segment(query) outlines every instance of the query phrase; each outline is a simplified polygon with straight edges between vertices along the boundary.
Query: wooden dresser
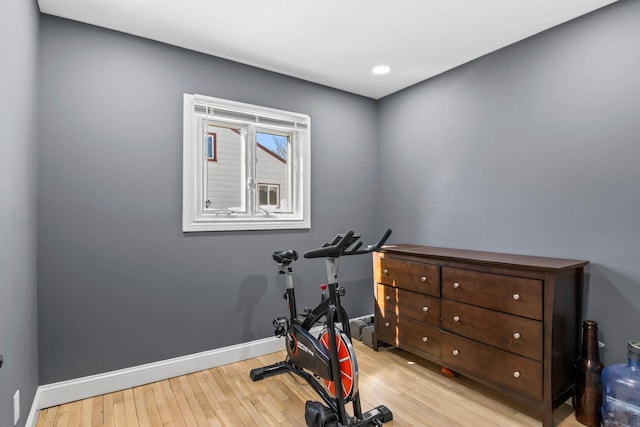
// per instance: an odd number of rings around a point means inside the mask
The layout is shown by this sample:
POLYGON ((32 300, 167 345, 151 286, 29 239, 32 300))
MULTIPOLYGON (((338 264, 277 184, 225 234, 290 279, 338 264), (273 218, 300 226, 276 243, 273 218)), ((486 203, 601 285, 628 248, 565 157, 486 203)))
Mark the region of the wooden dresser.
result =
POLYGON ((374 350, 382 343, 392 345, 434 362, 500 391, 512 398, 536 407, 541 413, 544 426, 553 426, 553 410, 573 395, 575 380, 574 364, 579 355, 583 270, 588 261, 548 258, 411 245, 385 246, 373 255, 376 306, 374 337, 374 350))

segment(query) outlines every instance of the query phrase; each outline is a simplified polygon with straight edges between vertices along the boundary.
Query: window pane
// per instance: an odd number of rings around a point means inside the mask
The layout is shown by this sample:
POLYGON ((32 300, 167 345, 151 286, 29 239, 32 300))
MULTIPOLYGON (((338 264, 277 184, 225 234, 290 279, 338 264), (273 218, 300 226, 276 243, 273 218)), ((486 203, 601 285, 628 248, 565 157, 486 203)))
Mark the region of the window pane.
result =
POLYGON ((278 203, 278 194, 277 187, 274 186, 269 188, 269 204, 277 207, 278 203))
POLYGON ((212 160, 215 161, 216 159, 216 134, 211 132, 209 132, 206 137, 207 155, 208 160, 212 160))
MULTIPOLYGON (((240 129, 208 124, 205 131, 208 143, 210 141, 216 145, 212 146, 211 155, 215 154, 216 161, 206 161, 207 174, 206 181, 206 198, 205 207, 212 209, 217 209, 239 211, 243 210, 243 183, 247 181, 244 176, 244 151, 240 129), (211 134, 215 134, 215 140, 211 139, 211 134)), ((209 144, 207 144, 207 151, 209 151, 209 144)))
POLYGON ((267 203, 267 188, 269 187, 262 185, 260 185, 259 188, 259 205, 266 205, 267 203))
MULTIPOLYGON (((256 181, 264 183, 270 183, 269 188, 268 205, 273 208, 277 207, 279 211, 286 212, 290 210, 289 204, 290 198, 290 154, 291 134, 284 133, 258 132, 256 134, 256 181)), ((267 203, 263 203, 260 199, 260 205, 267 205, 267 203)))

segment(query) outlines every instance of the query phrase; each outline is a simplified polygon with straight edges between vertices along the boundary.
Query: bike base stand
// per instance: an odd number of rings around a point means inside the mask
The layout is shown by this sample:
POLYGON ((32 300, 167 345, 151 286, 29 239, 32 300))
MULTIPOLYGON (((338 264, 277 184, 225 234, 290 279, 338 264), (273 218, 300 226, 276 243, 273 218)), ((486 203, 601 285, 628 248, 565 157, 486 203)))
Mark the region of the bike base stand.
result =
POLYGON ((322 403, 314 401, 307 401, 305 405, 305 420, 308 427, 338 427, 338 422, 337 415, 330 408, 323 405, 322 403))
POLYGON ((250 378, 255 382, 263 379, 268 377, 278 375, 282 373, 294 370, 291 365, 286 362, 279 362, 272 365, 267 366, 258 368, 255 368, 250 371, 250 378))
POLYGON ((350 427, 363 426, 377 425, 381 425, 390 421, 394 419, 391 411, 384 405, 380 405, 364 413, 361 420, 357 420, 354 424, 349 424, 350 427))
POLYGON ((351 418, 346 425, 340 424, 337 419, 336 414, 329 408, 323 405, 319 402, 307 401, 305 407, 305 419, 308 427, 356 427, 379 426, 393 419, 393 415, 389 409, 382 405, 375 408, 363 414, 362 419, 351 418))

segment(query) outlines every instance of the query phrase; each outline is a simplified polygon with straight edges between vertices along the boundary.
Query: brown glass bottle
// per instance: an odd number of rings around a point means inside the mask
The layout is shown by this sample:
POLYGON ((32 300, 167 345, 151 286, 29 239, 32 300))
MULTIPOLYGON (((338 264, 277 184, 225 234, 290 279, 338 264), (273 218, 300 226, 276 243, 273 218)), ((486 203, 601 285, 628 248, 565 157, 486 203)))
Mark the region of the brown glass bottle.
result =
POLYGON ((583 334, 581 355, 576 364, 575 412, 575 416, 578 421, 586 426, 596 427, 600 426, 601 420, 602 388, 602 375, 603 366, 599 358, 598 340, 597 333, 598 327, 596 322, 592 320, 585 320, 583 323, 583 334))

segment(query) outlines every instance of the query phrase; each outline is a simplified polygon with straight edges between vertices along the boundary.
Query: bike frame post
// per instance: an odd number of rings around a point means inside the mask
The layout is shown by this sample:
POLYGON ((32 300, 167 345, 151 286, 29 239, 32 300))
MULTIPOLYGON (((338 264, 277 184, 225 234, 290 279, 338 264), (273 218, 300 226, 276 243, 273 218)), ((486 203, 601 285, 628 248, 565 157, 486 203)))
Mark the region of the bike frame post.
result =
POLYGON ((327 330, 329 341, 330 358, 332 378, 336 399, 336 404, 338 411, 338 419, 341 424, 347 423, 347 417, 340 372, 340 363, 337 348, 337 344, 335 322, 335 318, 341 316, 336 306, 337 300, 336 283, 330 282, 328 287, 330 302, 327 314, 327 330))
POLYGON ((325 260, 327 275, 327 284, 332 283, 337 284, 338 280, 337 281, 339 262, 339 258, 326 257, 325 260))
MULTIPOLYGON (((327 316, 327 324, 330 341, 330 352, 332 344, 335 349, 335 353, 332 353, 332 371, 340 373, 339 362, 334 366, 333 361, 338 360, 335 335, 335 318, 341 325, 343 331, 351 341, 352 338, 349 323, 349 319, 345 309, 342 307, 339 293, 337 289, 338 285, 338 275, 339 259, 329 257, 325 258, 328 283, 328 291, 331 298, 327 316)), ((346 412, 344 403, 341 378, 333 379, 336 386, 336 396, 338 400, 338 408, 341 408, 340 415, 345 417, 343 422, 346 422, 346 412)), ((362 411, 359 396, 359 390, 351 400, 353 408, 354 416, 358 419, 362 417, 362 411)))
POLYGON ((338 274, 339 260, 338 258, 325 258, 326 264, 328 284, 328 290, 331 300, 335 307, 335 311, 337 318, 337 322, 341 324, 342 329, 347 335, 351 339, 350 329, 348 324, 349 320, 345 310, 341 304, 340 296, 338 293, 338 282, 337 278, 338 274))
POLYGON ((294 284, 292 274, 292 268, 289 266, 281 265, 279 273, 285 275, 286 289, 286 293, 290 315, 290 319, 297 319, 297 313, 295 293, 294 284))

